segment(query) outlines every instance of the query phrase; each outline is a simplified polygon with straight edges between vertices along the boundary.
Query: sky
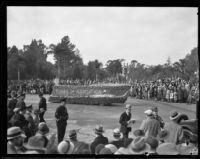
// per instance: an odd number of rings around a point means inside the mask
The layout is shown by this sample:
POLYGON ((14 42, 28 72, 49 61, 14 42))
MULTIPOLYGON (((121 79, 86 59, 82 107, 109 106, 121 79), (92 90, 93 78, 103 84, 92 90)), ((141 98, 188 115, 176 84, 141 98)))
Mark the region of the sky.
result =
MULTIPOLYGON (((193 7, 120 7, 7 7, 7 42, 8 46, 17 45, 18 49, 22 49, 24 45, 29 45, 33 39, 39 40, 40 38, 46 46, 59 43, 64 36, 68 35, 71 41, 79 50, 84 63, 86 64, 90 61, 97 59, 105 65, 108 60, 123 59, 128 63, 133 60, 136 60, 141 63, 149 65, 165 64, 169 56, 172 63, 184 57, 195 47, 197 47, 198 29, 198 23, 197 8, 193 7)), ((53 62, 53 57, 49 56, 47 60, 53 62)))

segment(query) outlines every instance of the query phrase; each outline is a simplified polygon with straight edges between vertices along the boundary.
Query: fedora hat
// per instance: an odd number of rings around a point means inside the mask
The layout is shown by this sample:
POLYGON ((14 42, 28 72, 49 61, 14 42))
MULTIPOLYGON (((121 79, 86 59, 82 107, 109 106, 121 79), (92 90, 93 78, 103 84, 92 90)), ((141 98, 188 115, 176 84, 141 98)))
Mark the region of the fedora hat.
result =
POLYGON ((77 136, 77 134, 75 130, 74 129, 69 131, 69 135, 68 135, 70 139, 77 136))
POLYGON ((74 144, 71 142, 67 140, 63 140, 65 141, 60 142, 57 149, 60 155, 61 154, 72 154, 74 150, 74 144))
POLYGON ((24 138, 26 138, 26 137, 22 132, 22 130, 18 127, 11 127, 7 129, 7 140, 10 140, 16 138, 20 136, 24 138))
POLYGON ((100 134, 104 133, 103 126, 101 125, 97 125, 94 130, 96 134, 100 134))
POLYGON ((39 136, 34 136, 30 137, 26 146, 25 147, 29 150, 41 150, 45 151, 46 149, 45 147, 44 149, 45 142, 45 138, 44 140, 43 136, 37 135, 39 136))
POLYGON ((38 129, 38 133, 42 134, 43 135, 47 134, 48 132, 49 134, 49 129, 46 123, 45 122, 41 122, 40 124, 39 122, 38 129))
POLYGON ((174 121, 175 120, 179 119, 179 118, 181 115, 181 113, 176 112, 178 111, 173 111, 171 112, 170 113, 170 120, 174 121))
POLYGON ((147 145, 144 137, 136 137, 129 146, 128 148, 129 150, 129 154, 145 154, 145 152, 149 152, 150 151, 150 147, 148 144, 147 145))
POLYGON ((159 155, 178 155, 179 153, 177 149, 175 144, 171 143, 163 143, 159 145, 157 149, 158 150, 156 150, 159 155))
POLYGON ((157 137, 157 138, 159 141, 164 140, 168 138, 170 133, 168 130, 164 129, 160 131, 157 137))

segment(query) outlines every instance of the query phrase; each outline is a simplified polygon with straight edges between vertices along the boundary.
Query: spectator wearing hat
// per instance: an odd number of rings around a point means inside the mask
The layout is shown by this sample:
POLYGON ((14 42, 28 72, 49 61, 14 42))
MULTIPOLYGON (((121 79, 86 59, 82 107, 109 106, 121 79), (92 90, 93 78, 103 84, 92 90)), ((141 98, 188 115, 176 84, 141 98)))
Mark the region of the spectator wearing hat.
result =
POLYGON ((94 129, 96 136, 96 137, 92 143, 91 142, 90 149, 92 154, 95 154, 95 150, 97 145, 102 144, 106 145, 107 143, 108 145, 108 138, 103 136, 104 130, 103 131, 103 126, 101 125, 97 125, 95 129, 94 129))
POLYGON ((26 152, 27 149, 23 146, 24 140, 25 136, 26 137, 22 132, 22 130, 18 127, 12 127, 8 129, 7 130, 7 154, 21 154, 25 152, 26 152))
POLYGON ((148 152, 148 155, 158 155, 156 152, 156 150, 159 144, 158 140, 154 137, 150 136, 146 137, 145 136, 145 140, 148 145, 149 143, 150 149, 148 152))
POLYGON ((183 131, 182 126, 177 123, 177 122, 179 119, 181 115, 181 113, 179 113, 176 111, 172 111, 170 114, 170 120, 171 120, 165 127, 166 130, 170 132, 169 135, 169 137, 164 141, 171 143, 172 143, 176 145, 181 143, 184 135, 183 136, 183 131))
POLYGON ((107 144, 106 146, 105 144, 105 148, 111 149, 110 150, 112 153, 113 155, 118 149, 115 145, 111 144, 107 144))
POLYGON ((10 120, 11 126, 15 126, 20 127, 24 132, 24 129, 28 126, 28 122, 25 118, 24 115, 26 110, 27 109, 23 107, 21 108, 15 108, 14 111, 15 113, 10 120))
POLYGON ((145 133, 145 136, 150 136, 157 137, 158 133, 161 131, 160 124, 156 119, 154 119, 152 110, 148 109, 150 110, 146 110, 144 113, 146 114, 146 119, 142 121, 140 128, 141 131, 142 129, 145 133))
POLYGON ((61 154, 72 154, 74 150, 74 144, 71 142, 67 140, 65 140, 61 142, 58 144, 58 153, 61 154))
POLYGON ((39 105, 40 115, 39 113, 40 122, 45 122, 44 117, 44 115, 47 109, 47 106, 46 99, 44 98, 42 93, 39 93, 39 99, 40 97, 39 105))
POLYGON ((69 136, 68 134, 70 141, 71 142, 74 144, 75 148, 79 142, 77 139, 77 135, 76 130, 73 129, 69 131, 69 136))
POLYGON ((42 136, 43 137, 45 142, 44 147, 46 147, 49 141, 47 137, 48 132, 49 134, 49 129, 46 123, 44 122, 40 122, 42 123, 39 123, 38 127, 38 131, 36 135, 37 136, 42 136))
POLYGON ((124 142, 121 137, 121 134, 118 128, 115 128, 113 131, 113 136, 114 140, 109 143, 112 144, 116 146, 118 148, 123 147, 124 143, 124 142))
POLYGON ((128 135, 131 130, 131 129, 132 128, 127 126, 133 121, 129 120, 131 119, 131 106, 130 104, 126 104, 125 108, 125 112, 122 113, 119 120, 120 125, 121 123, 120 132, 122 132, 123 136, 123 139, 128 138, 128 135))
POLYGON ((162 128, 163 129, 165 124, 162 118, 160 118, 162 117, 158 115, 158 108, 156 107, 152 107, 152 109, 151 109, 153 113, 154 118, 159 121, 161 129, 162 128))
POLYGON ((66 105, 66 99, 62 98, 64 99, 61 99, 61 104, 56 110, 55 114, 57 129, 58 143, 60 143, 63 139, 65 134, 67 123, 67 121, 69 117, 66 105))
POLYGON ((127 153, 130 154, 139 155, 146 154, 148 151, 149 153, 150 147, 146 142, 144 137, 136 137, 129 146, 128 149, 129 152, 127 153))
POLYGON ((178 155, 179 153, 177 149, 175 144, 171 143, 163 143, 159 145, 157 149, 158 150, 156 150, 159 155, 178 155))
POLYGON ((99 153, 105 146, 104 144, 98 144, 95 149, 95 154, 98 155, 99 153))
POLYGON ((18 100, 16 105, 16 109, 17 108, 23 109, 26 108, 26 105, 24 101, 25 99, 25 94, 22 93, 18 95, 18 100))
POLYGON ((30 137, 26 146, 25 146, 28 150, 29 151, 35 151, 39 153, 40 154, 45 154, 45 153, 47 149, 45 147, 45 139, 41 136, 33 136, 31 137, 30 137))
POLYGON ((142 137, 146 136, 145 135, 144 131, 139 129, 138 129, 134 131, 133 134, 135 137, 141 136, 142 137))
POLYGON ((14 112, 13 111, 16 106, 17 102, 17 95, 15 91, 12 91, 11 94, 11 98, 8 102, 8 116, 9 114, 8 118, 9 116, 8 120, 10 120, 10 119, 14 114, 14 112))

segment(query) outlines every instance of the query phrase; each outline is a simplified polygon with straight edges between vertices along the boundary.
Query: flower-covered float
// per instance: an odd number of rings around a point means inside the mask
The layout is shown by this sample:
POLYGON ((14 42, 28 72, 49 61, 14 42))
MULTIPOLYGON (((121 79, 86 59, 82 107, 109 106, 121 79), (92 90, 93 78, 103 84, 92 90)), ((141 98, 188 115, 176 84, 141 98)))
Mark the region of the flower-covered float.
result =
POLYGON ((94 85, 83 85, 79 86, 65 85, 54 86, 52 94, 49 99, 50 102, 55 103, 59 103, 61 98, 66 98, 66 102, 72 104, 78 104, 97 105, 110 105, 113 103, 123 103, 126 101, 129 94, 130 87, 129 85, 115 84, 98 84, 94 85))

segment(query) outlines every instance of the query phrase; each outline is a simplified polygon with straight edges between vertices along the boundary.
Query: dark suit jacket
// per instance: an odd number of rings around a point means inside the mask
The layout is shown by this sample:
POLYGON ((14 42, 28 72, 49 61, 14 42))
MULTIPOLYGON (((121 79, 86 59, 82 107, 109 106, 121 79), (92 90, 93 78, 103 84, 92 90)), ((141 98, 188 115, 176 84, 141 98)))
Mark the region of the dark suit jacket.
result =
POLYGON ((95 154, 95 150, 96 146, 98 146, 100 144, 104 144, 104 145, 108 144, 108 138, 103 136, 104 135, 99 135, 101 136, 96 137, 92 143, 91 142, 90 149, 92 154, 95 154))
POLYGON ((124 141, 121 139, 113 141, 112 141, 109 143, 115 145, 119 150, 120 147, 124 147, 124 141))
POLYGON ((123 112, 120 117, 119 122, 121 125, 120 130, 123 134, 127 132, 128 131, 130 131, 127 126, 128 125, 127 122, 128 121, 131 119, 131 114, 127 115, 126 112, 123 112))
POLYGON ((42 97, 39 103, 39 109, 42 108, 46 111, 47 107, 46 100, 44 97, 42 97))

